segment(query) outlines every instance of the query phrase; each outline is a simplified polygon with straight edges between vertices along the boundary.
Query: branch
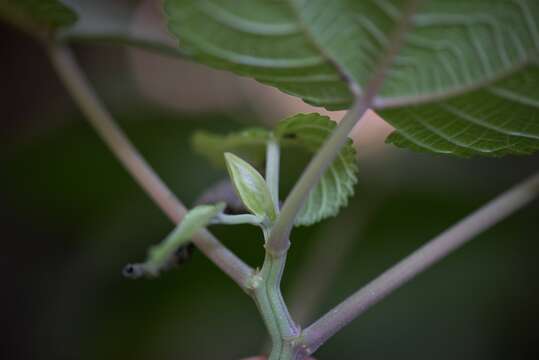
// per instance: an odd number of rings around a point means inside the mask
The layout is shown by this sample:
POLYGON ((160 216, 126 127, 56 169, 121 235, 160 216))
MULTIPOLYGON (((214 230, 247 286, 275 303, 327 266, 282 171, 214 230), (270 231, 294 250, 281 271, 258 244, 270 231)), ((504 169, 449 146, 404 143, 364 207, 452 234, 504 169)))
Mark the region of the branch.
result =
POLYGON ((253 278, 258 280, 254 283, 253 289, 254 299, 265 323, 271 338, 272 345, 269 360, 280 359, 292 359, 291 355, 294 353, 294 347, 293 340, 299 336, 300 330, 290 315, 288 308, 283 299, 280 286, 286 262, 286 253, 278 257, 272 257, 271 254, 266 253, 263 266, 259 273, 253 278))
MULTIPOLYGON (((120 162, 127 170, 135 180, 152 199, 174 223, 179 223, 187 211, 185 207, 168 188, 143 158, 116 123, 99 99, 85 77, 70 50, 66 47, 49 44, 47 50, 52 63, 56 71, 73 98, 90 123, 120 162)), ((225 247, 207 230, 202 230, 193 237, 193 241, 198 248, 241 287, 245 289, 245 285, 253 270, 225 247)))
POLYGON ((388 46, 365 89, 361 93, 356 84, 351 81, 350 88, 356 99, 353 105, 321 148, 312 159, 285 201, 280 215, 273 228, 267 243, 266 250, 274 255, 285 253, 290 246, 289 237, 295 219, 305 202, 310 192, 319 181, 322 175, 333 161, 346 142, 349 134, 358 121, 362 118, 364 114, 372 105, 383 83, 386 73, 402 46, 405 34, 411 25, 411 18, 421 0, 410 0, 401 21, 397 24, 391 35, 388 46))
POLYGON ((222 213, 217 215, 211 223, 214 224, 233 225, 248 224, 258 226, 262 226, 263 222, 263 218, 261 218, 255 215, 249 214, 230 215, 222 213))
POLYGON ((333 132, 330 137, 310 162, 307 167, 287 198, 281 210, 281 212, 272 230, 266 246, 267 251, 277 256, 287 251, 289 244, 289 235, 295 219, 298 213, 301 209, 310 191, 319 181, 322 175, 337 155, 346 141, 350 132, 357 122, 369 107, 370 101, 373 98, 366 99, 362 96, 361 100, 357 100, 353 107, 347 113, 336 129, 333 132))
POLYGON ((502 194, 435 238, 372 281, 307 328, 303 333, 305 346, 311 355, 327 340, 342 328, 399 287, 477 235, 515 212, 533 200, 539 193, 539 173, 536 174, 502 194))
POLYGON ((271 195, 274 206, 277 214, 279 213, 279 177, 280 155, 280 150, 279 145, 272 135, 269 140, 266 146, 266 170, 265 172, 266 182, 271 195))

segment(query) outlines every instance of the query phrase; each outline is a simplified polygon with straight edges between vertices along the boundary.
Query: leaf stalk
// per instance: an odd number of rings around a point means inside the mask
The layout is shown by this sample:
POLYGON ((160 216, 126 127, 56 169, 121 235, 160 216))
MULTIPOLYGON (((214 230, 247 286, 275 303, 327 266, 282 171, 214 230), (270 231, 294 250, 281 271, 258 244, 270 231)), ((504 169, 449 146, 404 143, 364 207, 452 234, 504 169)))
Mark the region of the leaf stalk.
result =
POLYGON ((270 138, 267 143, 266 154, 266 180, 273 202, 275 209, 276 214, 279 214, 279 178, 280 156, 280 148, 278 143, 274 136, 275 135, 270 135, 270 138))

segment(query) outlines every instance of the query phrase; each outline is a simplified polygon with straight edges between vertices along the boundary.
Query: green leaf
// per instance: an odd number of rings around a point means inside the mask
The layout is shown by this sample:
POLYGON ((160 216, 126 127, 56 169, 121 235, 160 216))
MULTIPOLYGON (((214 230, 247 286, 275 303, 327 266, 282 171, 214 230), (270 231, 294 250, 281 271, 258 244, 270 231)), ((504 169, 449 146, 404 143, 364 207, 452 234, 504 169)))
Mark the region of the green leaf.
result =
MULTIPOLYGON (((406 20, 406 11, 412 1, 283 0, 279 1, 253 0, 165 0, 165 7, 171 32, 180 40, 180 46, 193 52, 199 61, 258 79, 301 97, 313 103, 333 107, 346 108, 352 103, 345 78, 364 87, 389 51, 395 45, 389 37, 406 20)), ((512 2, 504 0, 472 0, 455 3, 444 0, 423 1, 411 17, 410 29, 380 92, 380 101, 391 101, 400 96, 418 97, 462 90, 471 85, 496 78, 528 61, 532 52, 539 48, 537 28, 532 16, 539 13, 539 3, 534 0, 523 0, 512 2)))
POLYGON ((376 74, 382 74, 384 81, 372 105, 397 128, 398 133, 389 137, 388 142, 417 149, 463 155, 490 154, 495 155, 529 153, 537 148, 535 129, 537 117, 537 91, 526 93, 527 116, 520 97, 503 91, 495 95, 506 97, 495 110, 483 108, 483 101, 492 100, 492 94, 481 96, 481 91, 491 92, 489 86, 497 82, 516 83, 524 70, 529 84, 537 83, 537 72, 523 68, 533 63, 539 51, 539 30, 538 26, 539 2, 535 0, 474 0, 454 2, 445 0, 418 1, 412 0, 391 1, 387 0, 354 1, 344 0, 283 0, 277 1, 255 0, 165 0, 169 29, 179 40, 179 45, 200 62, 256 79, 311 103, 333 109, 348 109, 352 100, 348 83, 355 83, 362 91, 368 87, 376 74), (480 110, 473 110, 474 120, 446 111, 433 115, 446 106, 466 104, 468 108, 478 106, 480 110), (507 139, 509 145, 503 151, 500 144, 507 139), (433 128, 429 132, 423 129, 426 123, 433 128), (509 129, 509 133, 500 132, 500 127, 509 129), (398 108, 408 108, 406 112, 396 112, 398 108))
MULTIPOLYGON (((352 99, 348 87, 335 67, 323 53, 322 49, 317 46, 315 41, 310 41, 311 32, 308 24, 302 24, 298 10, 292 2, 257 0, 217 0, 211 1, 167 0, 165 6, 170 32, 179 39, 180 47, 191 54, 197 61, 219 68, 230 70, 239 74, 255 78, 261 82, 275 86, 286 92, 299 96, 308 102, 342 108, 348 107, 352 99)), ((333 1, 323 7, 330 8, 333 1)))
MULTIPOLYGON (((358 171, 355 149, 351 140, 349 139, 335 160, 326 171, 317 185, 310 193, 305 204, 295 220, 295 225, 310 225, 331 216, 335 216, 341 207, 347 206, 348 198, 353 195, 358 171)), ((279 122, 275 131, 276 136, 282 145, 297 145, 314 154, 320 148, 337 125, 327 117, 316 113, 310 114, 299 114, 279 122)))
POLYGON ((60 27, 70 25, 76 22, 78 16, 71 8, 66 6, 57 0, 0 0, 0 16, 15 25, 32 33, 38 32, 39 33, 60 27))
POLYGON ((205 156, 216 166, 225 166, 223 153, 228 152, 233 152, 250 163, 254 164, 258 166, 264 163, 265 153, 265 145, 269 137, 269 131, 262 128, 250 128, 242 131, 225 135, 211 133, 204 131, 200 131, 195 133, 192 139, 193 148, 199 153, 205 156))
MULTIPOLYGON (((358 170, 355 149, 350 139, 337 158, 323 175, 320 182, 311 192, 295 223, 297 225, 310 225, 328 217, 336 215, 341 207, 346 206, 348 199, 354 192, 353 187, 357 181, 358 170)), ((217 159, 222 158, 222 153, 229 151, 241 152, 242 156, 248 156, 252 163, 259 165, 264 165, 266 143, 270 133, 262 129, 249 129, 244 131, 226 135, 207 133, 196 133, 193 142, 196 150, 218 165, 222 163, 217 159)), ((327 117, 316 113, 309 114, 299 114, 286 119, 279 122, 274 132, 277 140, 282 148, 299 148, 313 155, 319 149, 335 127, 337 125, 327 117)))
POLYGON ((458 155, 468 157, 474 155, 495 156, 529 154, 539 149, 539 88, 537 80, 539 76, 539 66, 530 66, 509 78, 497 82, 492 85, 465 95, 432 104, 415 106, 403 109, 386 110, 380 113, 385 119, 398 129, 389 136, 386 141, 395 145, 419 151, 458 155))
POLYGON ((148 255, 146 262, 142 264, 132 264, 127 266, 124 272, 127 276, 134 277, 139 277, 143 275, 157 276, 161 270, 168 266, 175 253, 179 248, 188 243, 195 233, 207 226, 214 217, 225 209, 225 203, 219 203, 215 205, 203 205, 197 206, 192 209, 186 214, 181 222, 172 233, 167 236, 160 244, 151 248, 148 255))
POLYGON ((225 159, 228 171, 231 179, 239 196, 245 205, 254 215, 274 221, 276 218, 275 208, 268 188, 266 182, 257 170, 248 163, 235 155, 231 153, 225 153, 225 159))

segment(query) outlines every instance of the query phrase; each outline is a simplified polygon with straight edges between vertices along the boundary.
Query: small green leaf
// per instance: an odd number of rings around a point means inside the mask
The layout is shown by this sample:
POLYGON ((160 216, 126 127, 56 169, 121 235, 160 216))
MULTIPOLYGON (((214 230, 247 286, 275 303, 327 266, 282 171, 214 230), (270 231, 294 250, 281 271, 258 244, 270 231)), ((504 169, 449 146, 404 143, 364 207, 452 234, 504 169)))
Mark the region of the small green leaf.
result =
POLYGON ((257 170, 248 163, 232 153, 225 153, 225 158, 228 171, 234 185, 239 196, 247 208, 254 214, 263 218, 267 217, 273 222, 276 217, 275 209, 266 182, 257 170))
MULTIPOLYGON (((357 180, 357 166, 355 149, 350 139, 337 158, 322 177, 320 182, 310 194, 304 207, 296 220, 296 225, 309 225, 331 216, 336 215, 341 207, 346 205, 349 197, 354 194, 353 187, 357 180)), ((193 141, 195 148, 216 164, 221 164, 216 159, 225 151, 242 151, 242 157, 251 155, 252 163, 259 165, 264 164, 265 147, 270 133, 263 129, 249 129, 242 132, 226 135, 203 133, 198 133, 193 141)), ((299 147, 313 154, 318 150, 336 126, 329 118, 315 113, 310 114, 299 114, 279 122, 275 130, 275 136, 283 148, 299 147)))
POLYGON ((40 32, 53 29, 64 26, 71 25, 77 21, 77 14, 69 7, 57 0, 0 0, 0 16, 15 25, 20 27, 25 30, 32 33, 40 32))
MULTIPOLYGON (((348 198, 354 194, 353 187, 357 181, 357 174, 358 170, 355 149, 350 138, 336 159, 325 172, 317 186, 311 191, 305 204, 295 221, 295 225, 310 225, 328 217, 335 216, 341 207, 347 206, 348 198)), ((283 145, 298 145, 313 154, 320 148, 337 125, 327 117, 316 113, 310 114, 298 114, 280 122, 275 131, 276 136, 283 145)))
POLYGON ((181 222, 172 233, 167 236, 159 245, 150 248, 147 260, 142 264, 129 264, 123 272, 128 276, 135 277, 139 277, 143 275, 156 276, 168 265, 175 252, 182 246, 188 243, 195 233, 207 226, 214 217, 225 209, 225 203, 219 203, 214 205, 204 205, 196 206, 187 213, 181 222))
POLYGON ((249 128, 242 131, 225 135, 211 133, 204 131, 200 131, 195 133, 192 139, 192 144, 195 150, 209 159, 215 166, 225 166, 223 153, 232 151, 236 154, 256 166, 264 164, 265 152, 265 145, 269 137, 269 131, 262 128, 249 128))

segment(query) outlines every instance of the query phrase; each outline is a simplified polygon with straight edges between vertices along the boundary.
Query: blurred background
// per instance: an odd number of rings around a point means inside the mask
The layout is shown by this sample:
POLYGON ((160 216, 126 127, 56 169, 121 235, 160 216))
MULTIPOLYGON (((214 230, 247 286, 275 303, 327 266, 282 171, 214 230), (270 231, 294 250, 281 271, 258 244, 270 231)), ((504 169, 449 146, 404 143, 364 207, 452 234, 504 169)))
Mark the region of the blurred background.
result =
MULTIPOLYGON (((237 359, 259 353, 266 340, 265 329, 251 300, 198 251, 189 263, 154 280, 127 280, 120 275, 123 265, 143 259, 149 246, 160 241, 174 227, 120 166, 85 121, 52 70, 43 50, 29 37, 0 22, 1 87, 0 156, 0 214, 1 238, 0 269, 3 276, 0 300, 0 359, 237 359)), ((353 133, 359 156, 360 180, 350 206, 337 218, 294 231, 284 286, 285 294, 296 312, 313 307, 312 313, 302 314, 310 321, 450 225, 537 169, 539 156, 492 159, 460 159, 414 153, 383 144, 390 128, 372 113, 353 133), (315 305, 308 293, 312 281, 328 276, 328 287, 315 305), (316 266, 305 275, 304 264, 314 257, 316 266)), ((539 263, 539 205, 537 201, 485 233, 387 298, 328 342, 317 354, 317 359, 539 359, 539 263)), ((298 112, 322 111, 338 121, 342 113, 327 113, 258 83, 177 59, 121 46, 86 44, 74 47, 77 55, 96 89, 128 135, 169 186, 189 207, 207 188, 227 175, 191 150, 190 139, 195 130, 225 132, 253 125, 270 127, 279 119, 298 112)), ((253 267, 260 266, 264 257, 260 233, 250 226, 222 227, 211 229, 220 239, 253 267)), ((158 14, 151 2, 135 8, 132 21, 139 26, 151 26, 167 41, 158 14)), ((298 177, 297 162, 284 159, 285 189, 298 177)))

